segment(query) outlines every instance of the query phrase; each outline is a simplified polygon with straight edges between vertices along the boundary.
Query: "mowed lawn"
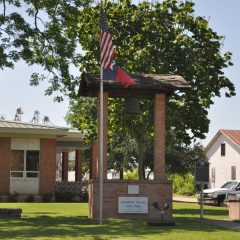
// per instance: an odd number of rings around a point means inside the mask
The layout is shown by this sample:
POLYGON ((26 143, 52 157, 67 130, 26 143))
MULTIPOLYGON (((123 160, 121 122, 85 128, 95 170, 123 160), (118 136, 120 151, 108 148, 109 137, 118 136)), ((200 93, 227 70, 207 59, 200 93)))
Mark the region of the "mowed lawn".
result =
MULTIPOLYGON (((207 223, 199 219, 199 206, 194 203, 174 203, 174 216, 176 223, 176 227, 149 227, 145 220, 128 220, 110 219, 104 220, 104 225, 100 226, 97 220, 87 219, 88 207, 87 203, 0 203, 0 207, 23 208, 23 217, 20 219, 0 219, 0 239, 33 239, 37 240, 44 239, 104 239, 141 239, 188 240, 205 240, 209 239, 216 240, 240 240, 240 231, 227 230, 207 223)), ((228 208, 212 207, 205 207, 205 217, 212 219, 223 219, 228 217, 228 208)))

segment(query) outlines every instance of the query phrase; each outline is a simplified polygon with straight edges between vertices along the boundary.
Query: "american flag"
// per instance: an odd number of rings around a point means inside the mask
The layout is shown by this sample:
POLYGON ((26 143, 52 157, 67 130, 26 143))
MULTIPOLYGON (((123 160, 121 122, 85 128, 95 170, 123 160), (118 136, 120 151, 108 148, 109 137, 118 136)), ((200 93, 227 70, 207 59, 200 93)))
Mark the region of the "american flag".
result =
POLYGON ((103 10, 101 10, 100 15, 100 27, 101 31, 100 40, 100 57, 101 67, 105 69, 106 69, 110 68, 114 58, 114 50, 110 33, 109 32, 107 20, 105 14, 103 10))

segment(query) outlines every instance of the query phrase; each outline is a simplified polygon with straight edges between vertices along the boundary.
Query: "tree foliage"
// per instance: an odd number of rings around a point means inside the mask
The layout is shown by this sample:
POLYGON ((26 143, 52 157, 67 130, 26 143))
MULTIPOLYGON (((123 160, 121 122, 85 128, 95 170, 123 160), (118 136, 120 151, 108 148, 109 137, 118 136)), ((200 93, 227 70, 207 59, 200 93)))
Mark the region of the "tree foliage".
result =
MULTIPOLYGON (((168 104, 168 120, 167 118, 168 127, 175 127, 175 131, 176 137, 181 139, 185 142, 189 143, 192 137, 204 138, 204 133, 208 132, 209 121, 207 117, 207 112, 212 103, 213 96, 220 96, 222 89, 225 89, 225 94, 227 97, 235 95, 234 85, 230 81, 223 73, 223 69, 232 65, 230 52, 221 53, 221 44, 224 37, 220 36, 209 27, 207 20, 199 16, 194 17, 194 3, 191 1, 186 1, 182 3, 172 0, 167 0, 152 6, 150 3, 144 2, 136 6, 129 1, 119 1, 122 3, 115 3, 107 2, 105 8, 108 15, 113 41, 116 47, 117 58, 116 61, 121 65, 130 73, 136 72, 168 74, 175 74, 183 76, 191 86, 190 90, 180 94, 174 94, 168 104)), ((98 19, 99 11, 99 7, 87 7, 81 13, 79 17, 80 41, 85 52, 85 56, 81 65, 81 70, 91 72, 98 71, 98 61, 99 57, 98 40, 99 29, 95 19, 98 19)))
MULTIPOLYGON (((136 5, 129 0, 105 1, 104 8, 108 16, 110 29, 117 55, 117 62, 121 65, 130 73, 138 72, 168 74, 177 74, 183 76, 191 86, 191 90, 181 94, 175 94, 168 103, 168 119, 169 127, 177 127, 177 137, 189 141, 189 130, 193 137, 203 137, 208 130, 209 121, 206 115, 214 96, 220 96, 222 89, 227 97, 235 95, 234 86, 224 74, 223 69, 232 65, 230 52, 221 53, 221 49, 223 38, 210 28, 207 20, 200 16, 194 16, 194 3, 190 1, 181 2, 174 0, 167 0, 154 4, 143 2, 136 5)), ((33 74, 31 84, 36 85, 46 78, 51 84, 45 93, 50 94, 57 92, 68 94, 71 98, 76 97, 76 91, 79 84, 79 76, 81 72, 94 72, 99 71, 99 6, 94 6, 91 0, 58 0, 40 1, 32 0, 1 0, 0 31, 1 40, 0 45, 0 67, 14 67, 14 62, 23 59, 29 64, 40 64, 46 72, 45 76, 38 73, 33 74), (79 75, 74 77, 71 73, 72 65, 80 69, 79 75)))
POLYGON ((59 101, 63 100, 62 95, 69 95, 71 98, 76 96, 76 87, 79 83, 79 74, 74 76, 71 71, 74 67, 78 68, 81 55, 79 51, 80 46, 79 42, 77 26, 78 17, 83 8, 92 2, 91 0, 47 0, 1 0, 0 17, 0 68, 9 67, 14 69, 14 63, 20 60, 24 60, 27 64, 31 65, 36 64, 42 66, 43 73, 33 73, 31 79, 31 85, 38 85, 41 81, 45 80, 49 82, 49 86, 46 90, 47 95, 55 94, 55 100, 59 101))
POLYGON ((84 139, 86 143, 88 143, 94 140, 96 140, 97 134, 97 102, 95 98, 79 98, 76 100, 72 100, 70 103, 70 109, 68 114, 66 118, 67 122, 81 130, 84 135, 84 139))
MULTIPOLYGON (((223 92, 228 97, 235 96, 235 87, 224 74, 224 69, 232 65, 230 52, 221 52, 223 38, 210 28, 207 20, 200 16, 194 16, 194 3, 189 0, 181 2, 174 0, 166 0, 152 4, 148 2, 142 2, 136 5, 130 0, 119 0, 114 2, 105 1, 104 7, 109 21, 109 25, 116 52, 116 60, 128 73, 139 73, 174 74, 183 76, 191 87, 188 91, 173 94, 167 104, 167 144, 177 142, 180 147, 184 144, 189 144, 192 139, 203 138, 208 131, 209 121, 207 114, 215 96, 220 97, 223 92)), ((23 59, 30 65, 37 64, 44 68, 43 74, 37 73, 32 74, 31 85, 37 85, 44 80, 49 81, 49 87, 45 93, 49 95, 56 93, 55 99, 61 101, 63 93, 69 96, 72 102, 68 119, 73 125, 85 132, 89 141, 96 136, 96 119, 95 100, 83 99, 77 99, 77 92, 80 80, 80 74, 86 72, 99 72, 99 5, 93 5, 91 0, 48 0, 1 0, 0 29, 0 67, 14 67, 14 62, 23 59), (78 69, 78 75, 72 74, 72 68, 78 69)), ((142 114, 134 117, 123 115, 124 100, 119 99, 109 101, 109 133, 110 141, 115 132, 129 132, 138 144, 138 156, 144 158, 149 141, 153 136, 153 114, 151 101, 141 100, 142 114)))
POLYGON ((179 173, 177 174, 185 173, 189 173, 193 175, 195 175, 195 165, 197 161, 202 160, 206 160, 206 158, 203 146, 199 144, 196 144, 192 146, 187 145, 183 144, 177 144, 176 142, 172 142, 172 143, 167 145, 166 152, 166 157, 167 173, 179 173))
POLYGON ((131 171, 137 167, 138 159, 137 161, 136 147, 136 143, 127 132, 119 132, 115 134, 114 135, 114 136, 110 142, 108 144, 108 149, 109 153, 108 160, 108 169, 114 169, 120 173, 120 179, 124 179, 123 178, 124 171, 128 171, 129 169, 131 171))
MULTIPOLYGON (((168 0, 152 5, 146 2, 135 5, 128 1, 123 0, 116 3, 107 2, 105 9, 108 16, 110 29, 117 54, 116 61, 130 73, 140 72, 145 73, 174 74, 183 76, 191 87, 187 92, 176 92, 167 103, 167 160, 170 171, 176 170, 177 166, 183 170, 187 169, 191 171, 194 164, 187 163, 186 159, 194 160, 194 156, 187 156, 195 152, 197 157, 203 156, 195 151, 197 147, 191 148, 187 146, 193 138, 204 138, 204 134, 208 132, 209 120, 207 116, 208 110, 213 102, 213 97, 221 95, 223 88, 227 97, 235 96, 235 87, 224 74, 223 69, 232 65, 230 52, 221 53, 223 37, 218 35, 214 30, 209 27, 207 20, 202 17, 194 15, 194 4, 191 0, 180 3, 174 0, 168 0)), ((141 144, 138 148, 144 152, 140 153, 145 159, 144 164, 152 169, 152 157, 150 153, 153 147, 153 103, 143 100, 141 102, 142 114, 136 117, 123 115, 123 105, 122 100, 110 101, 110 133, 122 129, 128 132, 141 144)), ((81 71, 92 72, 99 71, 98 63, 99 55, 98 45, 99 29, 97 24, 99 16, 99 6, 94 7, 86 7, 79 17, 80 42, 85 54, 80 65, 81 71)))

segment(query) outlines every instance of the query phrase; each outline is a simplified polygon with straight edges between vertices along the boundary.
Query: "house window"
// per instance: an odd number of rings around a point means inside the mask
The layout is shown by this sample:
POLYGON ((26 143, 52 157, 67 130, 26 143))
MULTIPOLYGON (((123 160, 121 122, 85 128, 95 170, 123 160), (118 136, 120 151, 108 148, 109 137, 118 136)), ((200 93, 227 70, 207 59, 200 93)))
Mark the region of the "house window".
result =
POLYGON ((236 166, 231 166, 231 180, 236 180, 236 166))
POLYGON ((214 166, 211 170, 211 182, 214 183, 215 183, 215 168, 214 166))
POLYGON ((31 150, 12 150, 11 153, 11 177, 24 178, 37 178, 39 175, 39 151, 31 150))
POLYGON ((221 156, 225 156, 226 152, 226 148, 225 143, 222 143, 221 146, 221 156))

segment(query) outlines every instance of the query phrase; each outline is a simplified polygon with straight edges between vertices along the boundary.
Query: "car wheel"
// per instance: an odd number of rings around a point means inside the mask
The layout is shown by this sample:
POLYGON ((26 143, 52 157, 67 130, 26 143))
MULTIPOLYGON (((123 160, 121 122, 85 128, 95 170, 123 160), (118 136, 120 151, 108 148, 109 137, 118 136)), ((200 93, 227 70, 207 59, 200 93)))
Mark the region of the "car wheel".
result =
POLYGON ((225 196, 219 196, 217 200, 217 206, 223 206, 224 204, 224 202, 225 196))

